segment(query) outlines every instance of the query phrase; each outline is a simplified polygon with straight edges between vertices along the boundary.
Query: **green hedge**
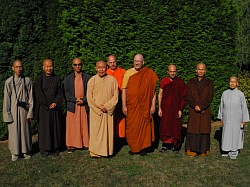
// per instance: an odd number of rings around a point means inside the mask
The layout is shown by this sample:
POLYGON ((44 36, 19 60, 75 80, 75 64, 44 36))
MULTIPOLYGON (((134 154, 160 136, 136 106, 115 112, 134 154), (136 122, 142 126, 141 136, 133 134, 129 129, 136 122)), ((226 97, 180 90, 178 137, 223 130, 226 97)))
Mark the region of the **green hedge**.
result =
MULTIPOLYGON (((167 66, 172 63, 176 64, 178 69, 178 75, 186 81, 195 76, 195 67, 198 62, 202 61, 207 64, 207 76, 215 81, 215 98, 212 105, 214 120, 216 117, 221 93, 227 88, 228 78, 238 72, 237 65, 236 37, 238 29, 238 8, 235 0, 222 1, 218 0, 205 1, 195 0, 168 0, 164 1, 158 0, 109 0, 105 1, 99 0, 61 0, 57 1, 41 0, 32 1, 28 0, 19 0, 15 1, 1 1, 0 14, 2 21, 0 27, 0 63, 1 67, 0 84, 0 92, 2 93, 4 80, 11 75, 10 64, 15 58, 21 58, 24 62, 26 73, 33 80, 41 70, 41 63, 44 58, 51 57, 55 63, 55 71, 61 78, 71 70, 71 59, 77 55, 85 61, 83 70, 91 74, 95 74, 94 64, 97 60, 105 59, 109 53, 117 55, 120 65, 126 69, 132 67, 133 57, 135 53, 142 53, 145 57, 146 66, 151 67, 161 79, 166 75, 167 66)), ((6 138, 6 127, 1 120, 0 125, 0 139, 6 138)), ((0 95, 0 105, 2 106, 2 95, 0 95)), ((3 107, 0 107, 0 115, 3 107)), ((185 111, 185 121, 187 116, 185 111)))

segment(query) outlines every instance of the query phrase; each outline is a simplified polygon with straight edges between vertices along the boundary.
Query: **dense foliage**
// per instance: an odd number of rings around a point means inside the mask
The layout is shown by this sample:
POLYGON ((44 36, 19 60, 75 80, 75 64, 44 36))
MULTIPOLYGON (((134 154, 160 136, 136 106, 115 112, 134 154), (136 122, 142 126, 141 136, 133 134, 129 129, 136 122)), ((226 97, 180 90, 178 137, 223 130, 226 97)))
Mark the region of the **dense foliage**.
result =
MULTIPOLYGON (((50 57, 54 60, 56 73, 63 78, 71 69, 70 59, 77 56, 84 60, 84 70, 91 74, 95 74, 94 65, 97 60, 105 59, 109 53, 117 55, 120 65, 127 69, 131 67, 134 54, 141 53, 145 56, 146 65, 150 67, 156 72, 160 79, 166 75, 167 66, 172 63, 176 64, 178 69, 178 75, 186 81, 195 76, 195 65, 201 61, 207 64, 207 76, 215 81, 215 98, 212 105, 213 113, 213 119, 215 119, 221 94, 228 86, 228 77, 238 73, 236 43, 238 27, 238 4, 233 0, 224 1, 220 0, 202 1, 194 0, 133 0, 129 1, 121 0, 109 0, 105 1, 99 0, 60 0, 56 1, 40 0, 33 1, 29 0, 17 0, 13 2, 1 0, 0 13, 1 17, 0 34, 0 63, 1 67, 0 86, 0 93, 2 93, 4 80, 11 75, 10 64, 16 58, 22 59, 25 65, 26 73, 33 81, 41 69, 41 63, 44 58, 50 57)), ((0 125, 0 139, 6 136, 6 127, 1 120, 0 125)), ((1 106, 3 94, 0 94, 0 102, 1 106)), ((2 107, 0 108, 2 114, 2 107)))

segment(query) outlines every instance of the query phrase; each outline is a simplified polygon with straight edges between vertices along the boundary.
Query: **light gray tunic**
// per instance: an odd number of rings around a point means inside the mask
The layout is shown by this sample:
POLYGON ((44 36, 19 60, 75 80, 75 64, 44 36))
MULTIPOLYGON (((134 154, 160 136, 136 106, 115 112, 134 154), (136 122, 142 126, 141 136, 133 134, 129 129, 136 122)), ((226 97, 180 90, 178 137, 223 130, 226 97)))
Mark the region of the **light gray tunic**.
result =
POLYGON ((236 151, 243 148, 244 136, 244 132, 242 128, 241 127, 241 123, 244 122, 248 122, 249 120, 249 115, 247 105, 245 98, 244 93, 239 90, 236 88, 232 90, 230 89, 229 89, 223 92, 221 99, 221 101, 218 113, 218 118, 222 120, 223 120, 224 123, 222 135, 222 147, 221 147, 223 151, 236 151))
POLYGON ((20 155, 18 154, 25 153, 29 154, 31 150, 31 136, 29 130, 29 125, 26 121, 27 118, 33 118, 33 102, 32 83, 29 77, 22 78, 18 77, 20 78, 15 77, 14 81, 16 89, 16 93, 13 84, 13 76, 12 76, 6 80, 4 90, 3 113, 3 121, 8 124, 9 138, 9 147, 11 154, 20 155), (17 106, 17 100, 23 103, 24 107, 17 106))

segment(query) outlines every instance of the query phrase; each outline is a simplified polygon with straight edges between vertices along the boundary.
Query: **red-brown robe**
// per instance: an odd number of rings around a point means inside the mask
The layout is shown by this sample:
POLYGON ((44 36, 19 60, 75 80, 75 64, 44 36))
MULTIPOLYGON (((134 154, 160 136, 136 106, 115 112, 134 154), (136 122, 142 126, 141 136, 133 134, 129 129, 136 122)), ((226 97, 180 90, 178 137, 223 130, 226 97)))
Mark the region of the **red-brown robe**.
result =
POLYGON ((150 114, 150 110, 153 98, 155 94, 156 83, 158 79, 157 75, 150 69, 144 66, 139 72, 133 75, 129 78, 126 97, 127 110, 126 127, 126 138, 129 146, 132 152, 139 152, 145 148, 150 147, 152 143, 155 139, 154 126, 153 116, 150 114))
POLYGON ((118 102, 115 109, 114 120, 114 128, 115 137, 124 138, 125 136, 125 117, 122 111, 122 102, 121 98, 122 88, 122 82, 124 75, 126 71, 125 69, 117 67, 114 71, 109 68, 106 72, 109 76, 110 75, 114 76, 117 81, 119 89, 119 95, 118 102))
POLYGON ((178 118, 178 111, 183 111, 185 107, 186 103, 185 99, 186 93, 186 86, 183 80, 177 77, 173 79, 169 78, 171 77, 166 77, 161 81, 160 88, 163 89, 162 100, 161 104, 162 114, 160 125, 160 137, 162 142, 165 143, 173 143, 174 147, 177 148, 180 144, 181 138, 182 118, 178 118))

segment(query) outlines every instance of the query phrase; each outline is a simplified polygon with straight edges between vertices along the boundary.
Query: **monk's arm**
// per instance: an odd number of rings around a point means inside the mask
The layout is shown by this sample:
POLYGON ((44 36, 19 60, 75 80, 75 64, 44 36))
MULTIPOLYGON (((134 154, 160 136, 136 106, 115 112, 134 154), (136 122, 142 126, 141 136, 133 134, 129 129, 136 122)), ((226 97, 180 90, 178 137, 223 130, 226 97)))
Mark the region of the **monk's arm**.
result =
POLYGON ((108 113, 108 114, 112 115, 118 101, 118 97, 119 93, 118 88, 118 84, 116 80, 115 80, 113 84, 113 88, 114 92, 112 98, 106 103, 104 105, 108 113))
POLYGON ((205 99, 203 101, 200 107, 201 111, 204 110, 205 110, 209 107, 213 100, 214 94, 214 85, 213 81, 210 81, 208 85, 209 93, 205 99))
POLYGON ((122 91, 122 110, 125 116, 126 114, 127 116, 127 112, 126 99, 127 89, 125 88, 123 88, 122 91))
POLYGON ((91 82, 94 82, 90 80, 88 83, 87 96, 87 101, 89 106, 95 113, 99 115, 99 116, 103 113, 99 107, 95 102, 94 98, 93 97, 93 90, 94 84, 91 82))
POLYGON ((198 104, 193 97, 193 96, 191 92, 192 89, 195 89, 191 82, 189 81, 187 85, 187 93, 186 100, 191 108, 195 109, 195 108, 198 104))
POLYGON ((7 123, 9 123, 13 122, 13 117, 11 111, 11 89, 9 85, 8 86, 7 82, 5 82, 4 91, 3 109, 3 121, 7 123))
POLYGON ((161 118, 162 115, 162 111, 161 107, 162 97, 163 89, 160 88, 159 90, 158 99, 158 108, 159 106, 158 114, 161 118))
POLYGON ((151 115, 154 114, 155 110, 156 98, 156 91, 153 97, 151 105, 150 112, 151 115))
POLYGON ((30 79, 28 79, 29 81, 27 85, 28 89, 29 101, 28 99, 29 108, 27 116, 27 118, 33 118, 33 111, 34 101, 33 94, 32 83, 30 79))

